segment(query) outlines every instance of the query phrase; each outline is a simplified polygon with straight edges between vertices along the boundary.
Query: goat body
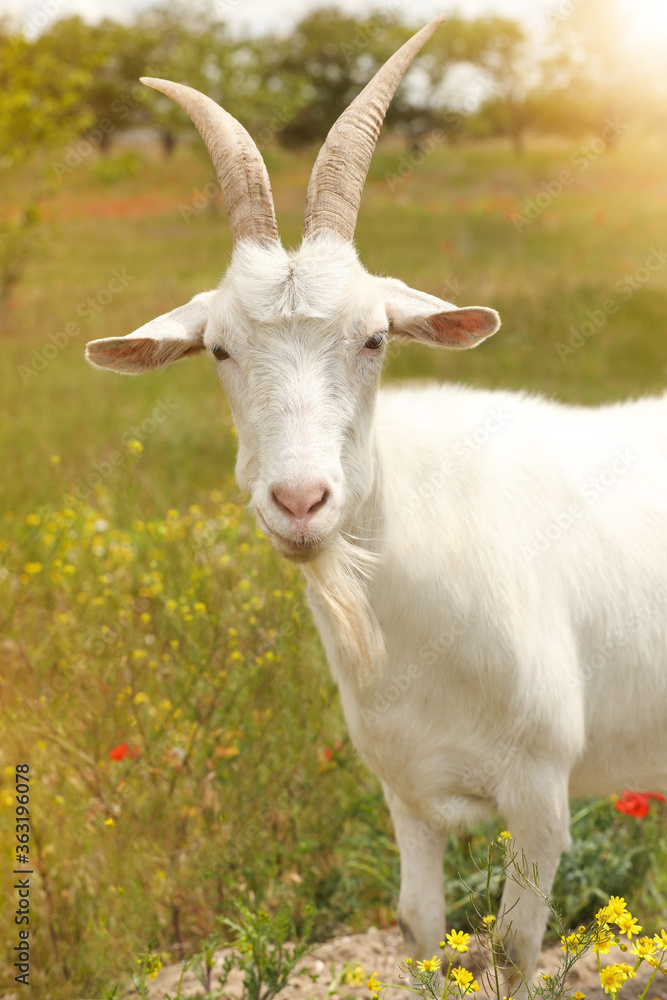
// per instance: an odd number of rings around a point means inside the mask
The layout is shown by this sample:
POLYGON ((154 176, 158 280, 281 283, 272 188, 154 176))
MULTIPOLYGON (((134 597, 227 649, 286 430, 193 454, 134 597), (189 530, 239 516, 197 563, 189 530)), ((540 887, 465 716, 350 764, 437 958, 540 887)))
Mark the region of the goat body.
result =
MULTIPOLYGON (((444 922, 442 859, 447 829, 501 811, 520 851, 538 866, 542 888, 548 892, 562 850, 569 844, 568 795, 604 795, 629 787, 667 792, 667 398, 651 399, 590 409, 564 406, 528 395, 445 387, 380 391, 374 427, 377 476, 372 494, 358 509, 355 528, 359 534, 382 525, 375 545, 381 564, 370 585, 370 602, 386 641, 387 668, 363 680, 341 655, 334 620, 315 594, 311 603, 340 692, 350 736, 369 767, 380 777, 392 815, 401 854, 402 875, 399 917, 409 948, 424 957, 436 953, 444 922)), ((518 964, 530 971, 536 963, 547 913, 536 894, 518 892, 509 879, 500 911, 511 913, 518 964)))
MULTIPOLYGON (((183 104, 208 144, 223 191, 234 238, 233 258, 219 287, 121 337, 93 341, 86 350, 92 364, 127 373, 145 372, 207 349, 216 360, 238 431, 237 481, 249 493, 258 521, 280 553, 303 565, 311 605, 336 682, 353 742, 383 784, 401 855, 399 917, 410 955, 422 958, 436 954, 445 929, 442 863, 447 829, 499 810, 505 817, 517 855, 538 868, 541 892, 549 892, 562 850, 569 844, 569 795, 605 794, 625 788, 667 790, 667 400, 657 399, 590 409, 562 406, 526 395, 448 387, 377 391, 386 341, 416 341, 451 350, 473 347, 498 330, 499 316, 488 307, 459 307, 390 279, 367 274, 351 242, 363 183, 384 112, 407 65, 440 22, 438 17, 395 53, 333 127, 317 159, 308 189, 303 244, 288 254, 279 241, 268 176, 258 150, 243 127, 207 97, 177 83, 146 81, 183 104)), ((548 911, 539 896, 507 880, 498 922, 518 967, 529 977, 535 966, 548 911)))

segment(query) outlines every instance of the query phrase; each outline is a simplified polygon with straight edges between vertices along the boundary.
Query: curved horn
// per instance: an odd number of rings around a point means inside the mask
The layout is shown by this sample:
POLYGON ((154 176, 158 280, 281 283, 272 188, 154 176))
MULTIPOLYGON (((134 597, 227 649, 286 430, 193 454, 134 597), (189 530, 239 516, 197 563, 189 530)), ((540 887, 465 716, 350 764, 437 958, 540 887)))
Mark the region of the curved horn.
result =
POLYGON ((340 234, 345 240, 352 241, 364 185, 372 156, 388 106, 402 77, 421 48, 445 19, 445 15, 440 15, 432 20, 403 45, 381 68, 369 83, 332 126, 315 162, 307 191, 304 227, 304 236, 313 235, 323 230, 332 230, 340 234))
POLYGON ((173 99, 187 112, 206 144, 221 188, 230 224, 234 244, 247 237, 260 242, 279 242, 279 236, 269 177, 262 157, 254 141, 241 124, 213 100, 190 87, 161 79, 142 77, 141 82, 173 99))

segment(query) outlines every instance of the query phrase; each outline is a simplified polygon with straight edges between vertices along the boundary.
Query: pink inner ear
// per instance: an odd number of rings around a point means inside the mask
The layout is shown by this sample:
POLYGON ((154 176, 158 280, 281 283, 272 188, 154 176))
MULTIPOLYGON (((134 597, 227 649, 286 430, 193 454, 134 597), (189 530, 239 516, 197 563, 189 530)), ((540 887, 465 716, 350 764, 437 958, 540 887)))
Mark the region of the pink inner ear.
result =
POLYGON ((204 348, 202 343, 191 344, 186 341, 158 341, 151 338, 126 338, 122 337, 91 342, 87 347, 88 358, 96 365, 128 373, 140 373, 165 366, 190 354, 196 353, 204 348))
POLYGON ((499 325, 497 314, 492 310, 480 307, 467 307, 461 309, 448 311, 430 316, 426 322, 429 337, 445 347, 461 348, 472 347, 496 331, 499 325))

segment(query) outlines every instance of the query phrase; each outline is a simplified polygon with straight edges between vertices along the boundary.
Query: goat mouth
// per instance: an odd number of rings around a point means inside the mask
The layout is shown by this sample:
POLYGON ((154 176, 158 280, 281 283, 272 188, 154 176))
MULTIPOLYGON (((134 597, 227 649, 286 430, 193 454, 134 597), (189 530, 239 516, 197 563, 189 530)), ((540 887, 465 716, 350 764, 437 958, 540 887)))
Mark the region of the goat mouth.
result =
POLYGON ((318 538, 291 539, 270 528, 260 512, 256 511, 257 518, 260 523, 261 529, 265 532, 282 556, 294 562, 303 563, 315 559, 321 552, 324 546, 322 539, 318 538))

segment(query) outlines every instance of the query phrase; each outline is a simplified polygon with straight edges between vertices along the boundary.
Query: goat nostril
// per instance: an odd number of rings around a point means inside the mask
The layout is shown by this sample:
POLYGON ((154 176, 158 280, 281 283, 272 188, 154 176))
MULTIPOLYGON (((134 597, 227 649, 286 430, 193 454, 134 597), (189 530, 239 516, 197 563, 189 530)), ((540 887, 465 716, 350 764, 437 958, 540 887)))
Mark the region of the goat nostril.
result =
POLYGON ((307 513, 312 514, 323 507, 327 501, 329 496, 329 490, 325 488, 322 492, 320 498, 313 503, 308 509, 307 513))

